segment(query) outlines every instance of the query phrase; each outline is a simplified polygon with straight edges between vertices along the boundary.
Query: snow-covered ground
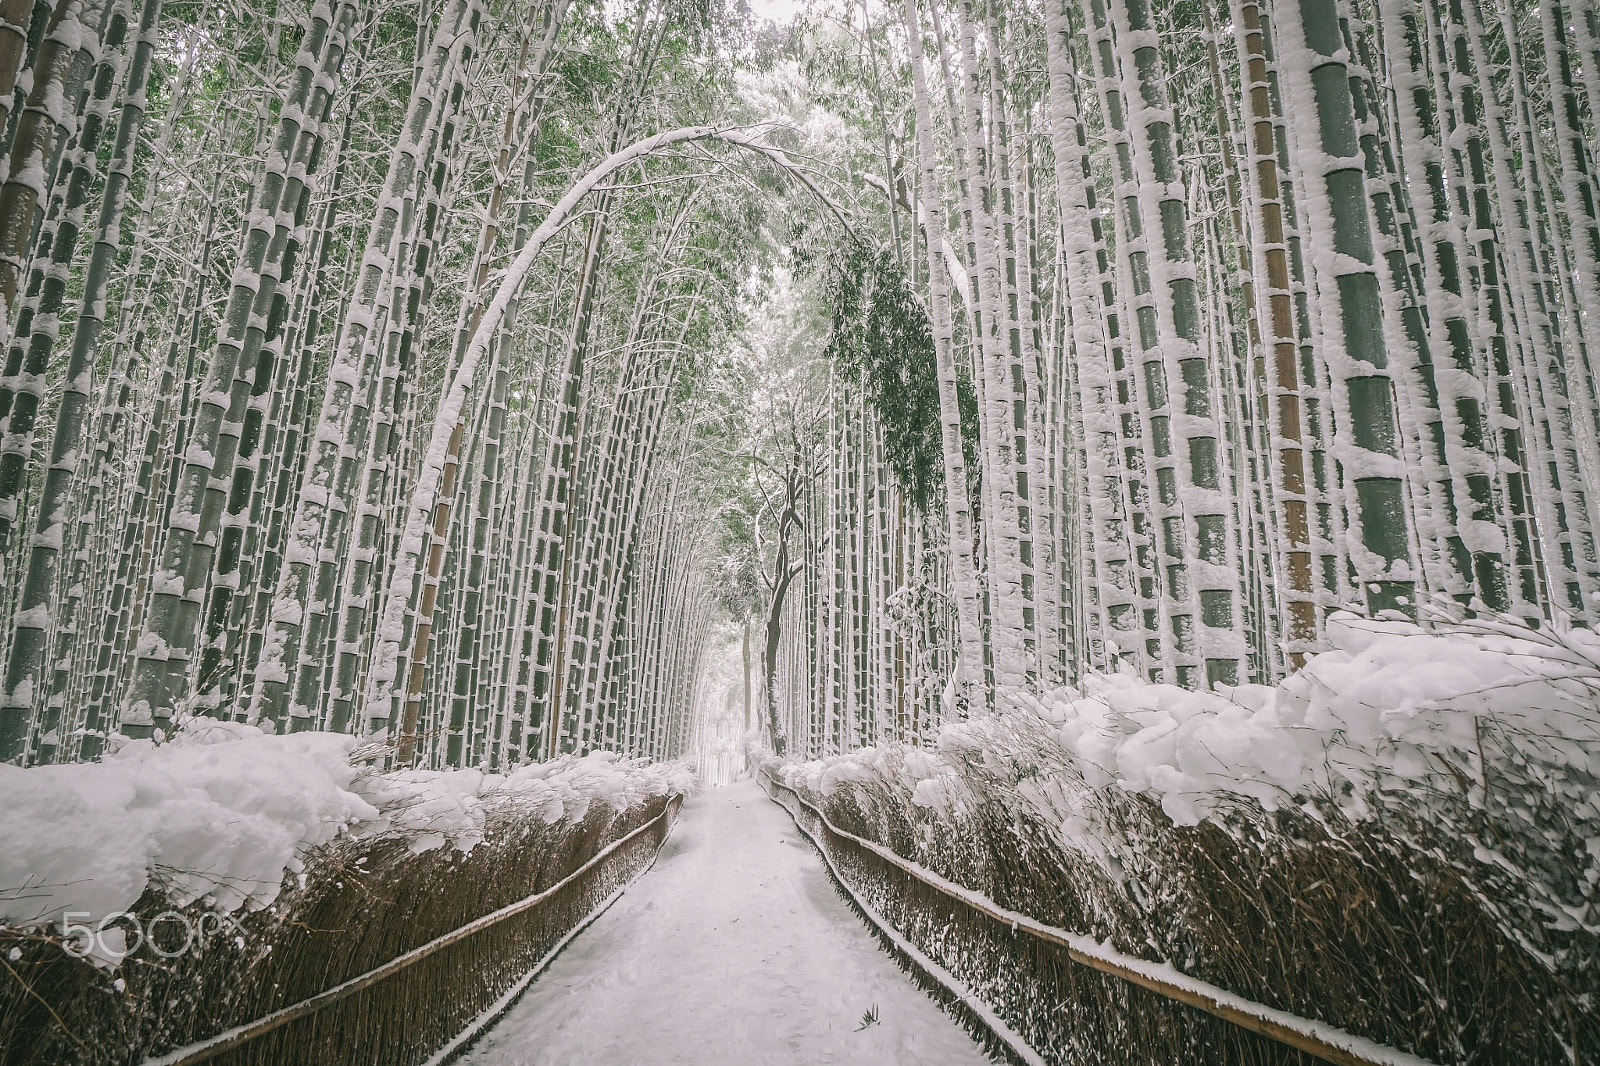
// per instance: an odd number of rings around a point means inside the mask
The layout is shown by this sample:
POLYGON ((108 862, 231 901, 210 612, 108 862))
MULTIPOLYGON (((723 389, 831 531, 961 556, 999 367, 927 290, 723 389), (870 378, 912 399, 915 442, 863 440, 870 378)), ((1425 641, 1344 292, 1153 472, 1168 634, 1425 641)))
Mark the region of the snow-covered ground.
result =
POLYGON ((975 1064, 989 1061, 982 1049, 905 976, 833 888, 822 862, 784 814, 749 780, 691 796, 655 867, 568 948, 462 1061, 473 1066, 530 1066, 534 1064, 748 1066, 767 1064, 975 1064), (875 1010, 878 1022, 861 1029, 863 1015, 875 1010))

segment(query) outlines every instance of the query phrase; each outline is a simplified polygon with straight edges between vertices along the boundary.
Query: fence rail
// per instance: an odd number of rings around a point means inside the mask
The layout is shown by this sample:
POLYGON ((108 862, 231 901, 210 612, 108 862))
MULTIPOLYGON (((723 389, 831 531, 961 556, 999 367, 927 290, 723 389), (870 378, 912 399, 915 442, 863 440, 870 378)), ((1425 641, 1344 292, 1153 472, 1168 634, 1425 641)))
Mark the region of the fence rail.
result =
MULTIPOLYGON (((1117 951, 1089 937, 1047 925, 1027 915, 1003 907, 982 894, 955 883, 877 843, 836 827, 816 805, 762 768, 757 774, 772 786, 767 794, 790 814, 824 854, 835 873, 843 881, 821 841, 802 824, 798 812, 778 798, 777 789, 789 794, 816 819, 828 839, 871 854, 915 881, 1011 929, 1064 948, 1073 961, 1207 1013, 1232 1024, 1338 1066, 1436 1066, 1426 1059, 1380 1044, 1319 1021, 1304 1018, 1244 998, 1184 974, 1169 965, 1155 963, 1117 951)), ((1013 1048, 1023 1058, 1037 1055, 1034 1051, 1013 1048)), ((969 994, 963 989, 952 989, 963 999, 969 994)), ((1005 1034, 996 1033, 1006 1043, 1005 1034)))

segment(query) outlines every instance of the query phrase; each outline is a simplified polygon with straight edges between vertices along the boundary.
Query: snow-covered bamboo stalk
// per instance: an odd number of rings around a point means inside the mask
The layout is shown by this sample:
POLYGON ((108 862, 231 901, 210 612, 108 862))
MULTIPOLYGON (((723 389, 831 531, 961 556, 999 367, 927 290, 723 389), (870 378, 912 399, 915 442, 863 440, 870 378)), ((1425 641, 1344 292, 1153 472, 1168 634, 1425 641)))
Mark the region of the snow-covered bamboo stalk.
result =
POLYGON ((962 5, 962 29, 959 45, 960 130, 965 143, 963 186, 969 262, 973 271, 974 313, 973 381, 978 391, 985 495, 983 517, 988 554, 987 579, 990 617, 989 645, 995 686, 1026 686, 1031 671, 1030 654, 1034 642, 1029 628, 1032 573, 1025 556, 1032 554, 1020 524, 1019 510, 1026 507, 1026 456, 1015 448, 1019 431, 1026 434, 1026 421, 1017 422, 1017 411, 1027 414, 1026 396, 1014 396, 1013 368, 1021 373, 1021 354, 1010 349, 1002 289, 1002 271, 996 236, 994 170, 987 142, 976 54, 977 11, 970 0, 962 5))
POLYGON ((984 655, 979 606, 980 591, 973 551, 973 517, 962 437, 959 389, 955 360, 953 313, 942 255, 945 244, 945 203, 934 146, 934 128, 916 0, 905 0, 905 20, 911 56, 921 203, 927 238, 929 308, 937 365, 941 423, 941 454, 943 462, 944 513, 950 556, 952 594, 955 601, 958 636, 957 665, 951 675, 960 703, 970 709, 986 703, 981 691, 984 655))
POLYGON ((437 143, 447 89, 475 32, 476 8, 469 0, 453 0, 442 12, 423 62, 423 71, 411 94, 401 135, 391 150, 385 178, 367 234, 353 296, 345 312, 338 350, 330 366, 315 427, 307 442, 307 461, 291 517, 284 554, 285 570, 270 611, 270 626, 252 696, 252 719, 278 724, 291 709, 307 719, 309 710, 295 701, 295 676, 310 604, 318 579, 318 555, 323 544, 338 537, 356 487, 347 476, 357 453, 364 455, 369 404, 365 396, 373 388, 383 330, 377 319, 378 304, 392 269, 395 241, 404 249, 410 227, 415 226, 419 173, 427 168, 429 148, 437 143))
MULTIPOLYGON (((13 317, 19 303, 19 285, 26 272, 38 223, 52 188, 52 162, 59 158, 61 129, 71 121, 71 81, 77 50, 84 37, 93 33, 81 20, 85 5, 82 0, 67 0, 52 11, 35 63, 34 82, 22 111, 6 163, 6 179, 0 187, 0 347, 9 347, 13 317)), ((17 518, 18 498, 23 489, 23 468, 32 443, 37 414, 44 401, 45 383, 42 370, 7 382, 12 393, 6 406, 5 430, 0 439, 0 550, 9 544, 11 527, 17 518)))
POLYGON ((1249 206, 1251 239, 1247 248, 1264 312, 1257 317, 1264 329, 1263 348, 1270 351, 1270 362, 1257 374, 1268 390, 1273 415, 1267 418, 1273 493, 1277 509, 1275 552, 1284 608, 1286 649, 1292 665, 1299 665, 1320 638, 1321 618, 1317 588, 1332 594, 1326 575, 1339 561, 1314 543, 1313 508, 1326 494, 1326 454, 1308 427, 1319 402, 1314 378, 1304 368, 1316 362, 1310 347, 1304 256, 1299 254, 1298 207, 1289 168, 1283 165, 1288 143, 1282 135, 1282 106, 1276 61, 1258 2, 1242 0, 1234 26, 1239 55, 1242 94, 1248 105, 1246 142, 1249 180, 1243 183, 1249 206))
POLYGON ((1185 686, 1242 680, 1244 653, 1240 613, 1239 569, 1234 547, 1231 510, 1223 489, 1231 476, 1218 427, 1218 404, 1212 388, 1213 355, 1203 349, 1199 294, 1188 230, 1188 208, 1178 169, 1175 118, 1168 96, 1152 11, 1146 0, 1111 0, 1107 5, 1133 148, 1134 185, 1129 198, 1130 268, 1143 295, 1134 319, 1147 376, 1161 379, 1150 395, 1151 429, 1157 461, 1155 490, 1172 514, 1162 519, 1161 548, 1165 556, 1177 660, 1174 680, 1185 686))
POLYGON ((153 602, 139 639, 133 683, 122 715, 125 725, 138 730, 163 727, 188 692, 190 654, 200 626, 200 600, 211 571, 221 507, 211 505, 216 486, 231 474, 240 423, 247 407, 251 384, 248 369, 264 338, 267 317, 290 248, 301 243, 306 218, 302 206, 315 179, 313 167, 322 139, 322 127, 336 92, 347 36, 358 12, 354 3, 340 3, 336 11, 324 1, 317 3, 296 57, 293 90, 282 106, 257 200, 232 277, 218 342, 208 366, 192 434, 184 452, 166 539, 153 581, 153 602))
MULTIPOLYGON (((1433 522, 1444 544, 1443 589, 1463 598, 1476 594, 1493 610, 1508 608, 1504 574, 1505 534, 1497 528, 1495 460, 1486 449, 1485 400, 1476 361, 1479 338, 1462 243, 1447 191, 1440 100, 1434 95, 1428 71, 1428 36, 1421 14, 1408 0, 1382 0, 1378 5, 1390 53, 1389 76, 1398 121, 1395 136, 1384 138, 1383 148, 1395 155, 1398 174, 1420 176, 1426 204, 1412 215, 1421 247, 1423 283, 1414 287, 1410 271, 1394 271, 1398 293, 1408 306, 1403 312, 1410 342, 1422 358, 1421 375, 1427 403, 1443 426, 1443 461, 1431 464, 1436 484, 1433 522)), ((1368 70, 1368 107, 1378 100, 1368 70)), ((1395 202, 1400 209, 1410 198, 1396 187, 1395 202)))
MULTIPOLYGON (((1509 110, 1494 90, 1476 93, 1484 108, 1484 129, 1492 178, 1491 230, 1483 239, 1496 242, 1506 296, 1503 312, 1515 325, 1508 329, 1519 343, 1513 353, 1521 395, 1533 430, 1523 436, 1531 478, 1529 506, 1535 518, 1550 600, 1581 618, 1594 618, 1582 589, 1600 587, 1595 575, 1593 492, 1583 492, 1582 416, 1574 412, 1566 363, 1573 338, 1566 336, 1555 284, 1545 271, 1549 248, 1538 236, 1547 223, 1540 200, 1537 159, 1529 158, 1526 184, 1517 182, 1513 170, 1519 142, 1519 81, 1513 80, 1509 110)), ((1460 14, 1474 74, 1485 79, 1494 68, 1489 56, 1485 18, 1474 5, 1465 5, 1460 14)), ((1475 195, 1475 212, 1485 211, 1475 195)))
MULTIPOLYGON (((1103 216, 1094 182, 1088 132, 1082 120, 1072 50, 1069 0, 1050 0, 1045 25, 1049 90, 1048 103, 1066 308, 1066 333, 1061 342, 1073 383, 1072 406, 1082 420, 1078 432, 1086 481, 1087 533, 1093 558, 1099 625, 1110 659, 1136 666, 1142 663, 1147 638, 1138 595, 1138 570, 1129 541, 1131 504, 1122 475, 1111 350, 1106 333, 1116 320, 1117 306, 1107 304, 1107 293, 1113 284, 1103 216)), ((1126 360, 1119 347, 1117 359, 1126 360)))
MULTIPOLYGON (((0 703, 0 714, 8 720, 27 713, 37 700, 47 705, 39 727, 51 739, 39 758, 50 762, 59 743, 60 704, 42 699, 47 643, 56 624, 64 621, 70 633, 76 618, 58 613, 57 566, 68 532, 68 511, 90 399, 94 390, 90 353, 96 325, 103 314, 106 257, 97 257, 100 270, 86 279, 87 291, 99 294, 100 307, 87 306, 77 325, 86 343, 80 345, 75 334, 48 454, 48 464, 36 513, 0 703)), ((32 326, 26 370, 35 381, 25 394, 32 398, 45 389, 44 375, 61 328, 61 309, 66 300, 67 277, 96 176, 101 136, 111 109, 113 88, 120 80, 120 54, 127 28, 126 13, 116 9, 110 16, 104 43, 109 55, 95 79, 94 95, 81 125, 79 157, 69 176, 62 217, 50 251, 51 267, 32 326)), ((102 200, 97 254, 105 244, 104 234, 120 224, 122 182, 109 182, 102 200)), ((135 129, 119 131, 112 156, 125 159, 135 129)), ((5 727, 0 726, 0 759, 6 756, 5 727)))
POLYGON ((1351 525, 1351 561, 1369 608, 1375 612, 1409 605, 1419 578, 1410 522, 1406 464, 1403 459, 1394 378, 1382 324, 1386 321, 1373 242, 1370 210, 1345 49, 1335 0, 1286 0, 1277 43, 1286 113, 1298 119, 1292 131, 1309 180, 1302 196, 1311 236, 1308 257, 1320 281, 1316 290, 1325 331, 1323 353, 1334 380, 1335 453, 1345 469, 1351 525))

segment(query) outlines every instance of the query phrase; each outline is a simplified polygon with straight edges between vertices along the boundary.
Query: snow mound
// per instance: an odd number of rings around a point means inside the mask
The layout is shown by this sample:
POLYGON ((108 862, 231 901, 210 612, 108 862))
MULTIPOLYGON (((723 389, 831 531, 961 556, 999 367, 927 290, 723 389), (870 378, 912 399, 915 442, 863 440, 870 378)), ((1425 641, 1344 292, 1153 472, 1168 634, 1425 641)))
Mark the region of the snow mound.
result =
POLYGON ((619 813, 646 799, 689 791, 693 785, 693 770, 685 763, 650 764, 598 750, 580 758, 568 754, 546 763, 530 764, 502 776, 469 769, 442 771, 404 771, 367 777, 355 783, 357 791, 385 813, 373 825, 361 827, 363 832, 394 831, 410 835, 412 850, 419 853, 448 844, 459 851, 469 851, 483 840, 489 814, 508 806, 535 814, 547 824, 581 821, 594 802, 605 802, 619 813))
POLYGON ((270 736, 251 726, 210 721, 180 732, 171 742, 131 741, 102 762, 28 768, 0 765, 0 923, 21 924, 60 919, 64 911, 87 912, 95 919, 131 907, 154 878, 159 880, 180 907, 207 896, 222 911, 263 907, 275 898, 285 870, 298 871, 297 853, 333 838, 345 828, 379 816, 378 809, 348 788, 358 774, 347 758, 354 738, 321 732, 270 736))
POLYGON ((811 790, 826 796, 843 784, 888 774, 904 778, 917 805, 942 810, 955 800, 944 758, 959 755, 1021 764, 1031 758, 1027 733, 1038 727, 1069 753, 1089 787, 1117 786, 1156 799, 1173 822, 1193 826, 1241 795, 1272 809, 1313 796, 1335 798, 1351 817, 1366 817, 1372 793, 1487 781, 1499 759, 1546 768, 1546 786, 1564 794, 1576 819, 1600 822, 1600 635, 1583 630, 1531 631, 1509 622, 1482 621, 1434 629, 1340 613, 1326 627, 1330 648, 1276 687, 1245 685, 1217 692, 1195 692, 1126 675, 1091 675, 1078 690, 1001 692, 1002 714, 953 724, 941 731, 936 752, 888 753, 868 748, 785 770, 811 790), (1018 717, 1032 720, 1019 730, 1018 717))
POLYGON ((267 907, 277 896, 286 872, 300 872, 304 852, 342 834, 403 833, 417 852, 448 845, 465 852, 484 839, 489 814, 507 807, 535 811, 546 823, 581 819, 595 801, 609 803, 619 811, 648 797, 688 791, 693 771, 681 764, 647 765, 603 752, 521 768, 502 776, 470 770, 375 773, 351 762, 355 737, 318 731, 273 736, 251 726, 201 718, 164 743, 131 740, 100 762, 27 768, 0 764, 0 926, 62 922, 67 911, 90 923, 132 907, 150 884, 159 884, 178 907, 203 899, 221 912, 267 907))

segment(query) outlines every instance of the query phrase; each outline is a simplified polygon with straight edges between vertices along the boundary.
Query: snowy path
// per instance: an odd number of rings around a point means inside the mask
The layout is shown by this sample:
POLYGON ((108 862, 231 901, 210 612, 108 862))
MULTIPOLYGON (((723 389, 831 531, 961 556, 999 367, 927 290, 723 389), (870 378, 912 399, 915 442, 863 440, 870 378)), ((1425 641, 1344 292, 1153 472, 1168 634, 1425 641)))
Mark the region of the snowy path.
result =
POLYGON ((549 1064, 596 1066, 765 1066, 769 1064, 977 1064, 989 1061, 980 1047, 907 978, 836 892, 820 859, 787 817, 752 781, 691 796, 656 865, 570 946, 460 1062, 481 1066, 549 1064), (857 1032, 863 1013, 876 1006, 880 1023, 857 1032))

